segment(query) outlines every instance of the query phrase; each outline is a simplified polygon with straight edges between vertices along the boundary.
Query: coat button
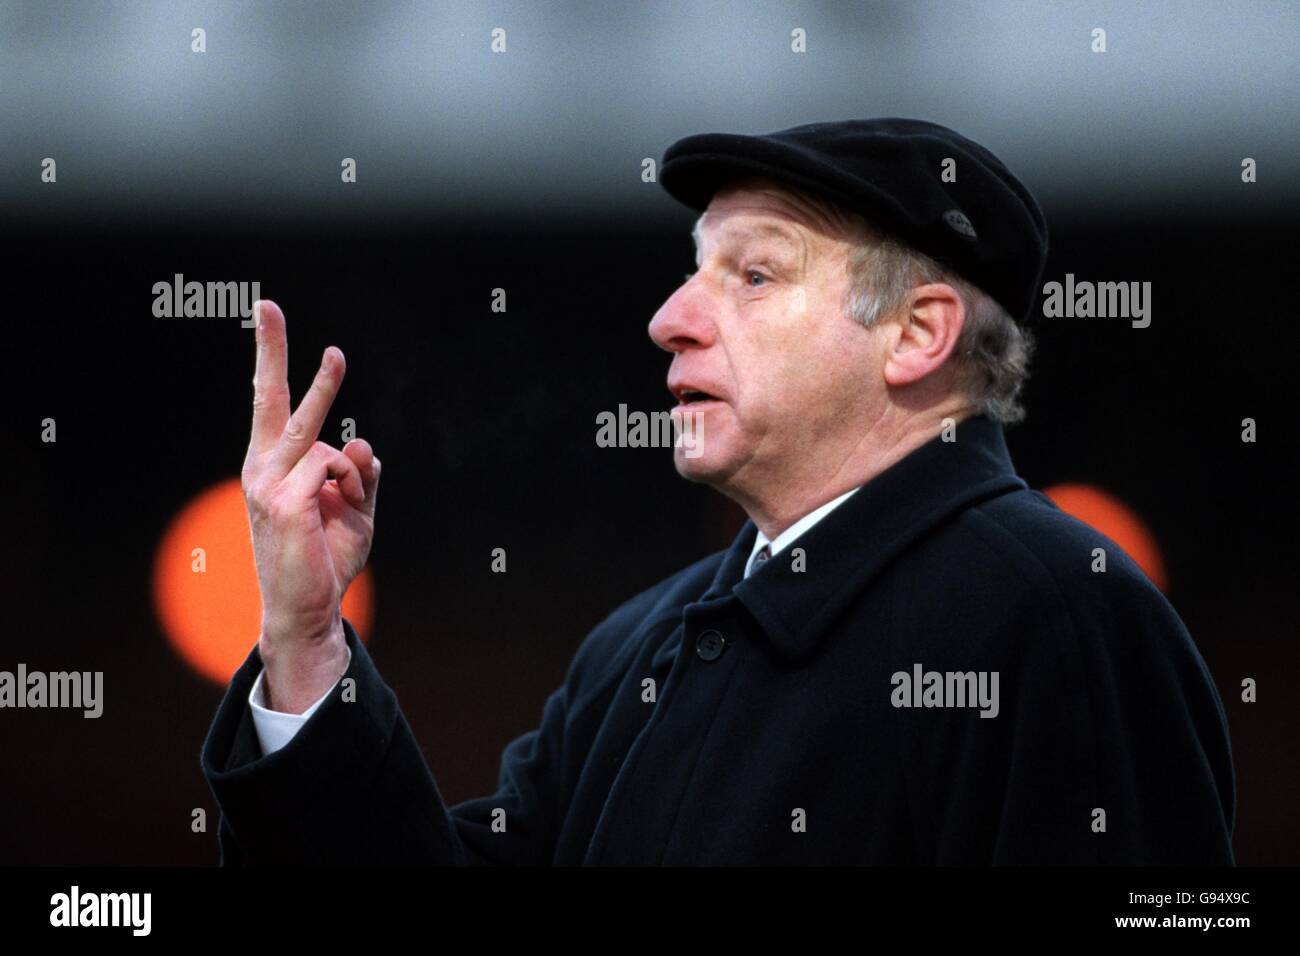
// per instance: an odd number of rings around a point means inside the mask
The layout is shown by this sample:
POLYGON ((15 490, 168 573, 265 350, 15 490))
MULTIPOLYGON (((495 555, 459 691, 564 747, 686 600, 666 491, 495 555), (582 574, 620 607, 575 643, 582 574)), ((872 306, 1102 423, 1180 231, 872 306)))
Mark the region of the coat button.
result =
POLYGON ((697 638, 696 647, 697 655, 704 661, 714 661, 722 654, 726 644, 724 636, 717 630, 710 629, 702 632, 697 638))

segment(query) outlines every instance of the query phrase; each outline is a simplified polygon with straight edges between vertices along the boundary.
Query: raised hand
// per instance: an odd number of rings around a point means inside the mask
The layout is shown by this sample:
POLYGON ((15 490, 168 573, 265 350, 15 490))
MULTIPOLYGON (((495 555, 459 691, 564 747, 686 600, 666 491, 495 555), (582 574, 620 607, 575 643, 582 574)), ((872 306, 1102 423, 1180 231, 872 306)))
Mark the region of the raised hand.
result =
POLYGON ((341 596, 365 565, 373 537, 375 503, 381 463, 367 442, 355 438, 340 451, 317 438, 345 373, 344 355, 334 346, 326 349, 311 388, 291 415, 287 376, 287 340, 284 314, 272 301, 255 302, 257 349, 251 440, 240 477, 250 521, 263 612, 259 650, 265 669, 271 709, 301 714, 345 672, 347 656, 340 608, 341 596))

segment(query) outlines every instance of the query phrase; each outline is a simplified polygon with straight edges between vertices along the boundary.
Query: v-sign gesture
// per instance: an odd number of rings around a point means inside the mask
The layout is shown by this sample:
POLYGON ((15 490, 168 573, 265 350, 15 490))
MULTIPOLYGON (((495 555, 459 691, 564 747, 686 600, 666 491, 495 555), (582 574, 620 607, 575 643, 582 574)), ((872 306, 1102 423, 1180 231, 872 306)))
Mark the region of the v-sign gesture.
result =
POLYGON ((355 439, 339 450, 317 438, 345 374, 344 355, 334 346, 327 348, 312 385, 292 415, 287 377, 288 352, 285 319, 279 307, 266 299, 255 303, 257 351, 251 440, 240 477, 250 521, 263 612, 259 648, 272 709, 300 714, 341 677, 347 658, 340 607, 342 595, 364 566, 371 546, 380 463, 367 441, 355 439))

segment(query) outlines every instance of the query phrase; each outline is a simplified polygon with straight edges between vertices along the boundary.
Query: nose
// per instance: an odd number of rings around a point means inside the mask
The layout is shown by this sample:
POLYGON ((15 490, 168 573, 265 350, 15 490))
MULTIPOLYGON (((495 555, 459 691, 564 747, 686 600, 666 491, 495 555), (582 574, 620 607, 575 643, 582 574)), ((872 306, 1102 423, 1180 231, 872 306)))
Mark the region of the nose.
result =
POLYGON ((696 274, 687 279, 662 305, 649 323, 648 332, 653 341, 662 349, 676 353, 692 348, 706 348, 712 345, 716 331, 712 317, 715 313, 711 300, 700 274, 696 274))

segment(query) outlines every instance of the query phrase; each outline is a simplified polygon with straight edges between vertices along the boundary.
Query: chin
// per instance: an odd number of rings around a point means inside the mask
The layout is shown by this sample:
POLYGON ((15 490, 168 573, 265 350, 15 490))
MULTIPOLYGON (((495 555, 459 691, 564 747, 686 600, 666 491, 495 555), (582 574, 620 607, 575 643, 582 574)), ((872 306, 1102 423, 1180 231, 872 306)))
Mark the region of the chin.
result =
POLYGON ((701 483, 712 484, 725 473, 725 469, 715 456, 707 453, 692 457, 688 457, 684 449, 676 448, 674 452, 674 464, 679 475, 689 481, 701 483))
POLYGON ((735 466, 736 451, 723 421, 719 426, 710 421, 714 428, 701 428, 697 433, 698 443, 693 446, 677 445, 673 451, 674 464, 680 476, 689 481, 717 485, 726 479, 735 466))

